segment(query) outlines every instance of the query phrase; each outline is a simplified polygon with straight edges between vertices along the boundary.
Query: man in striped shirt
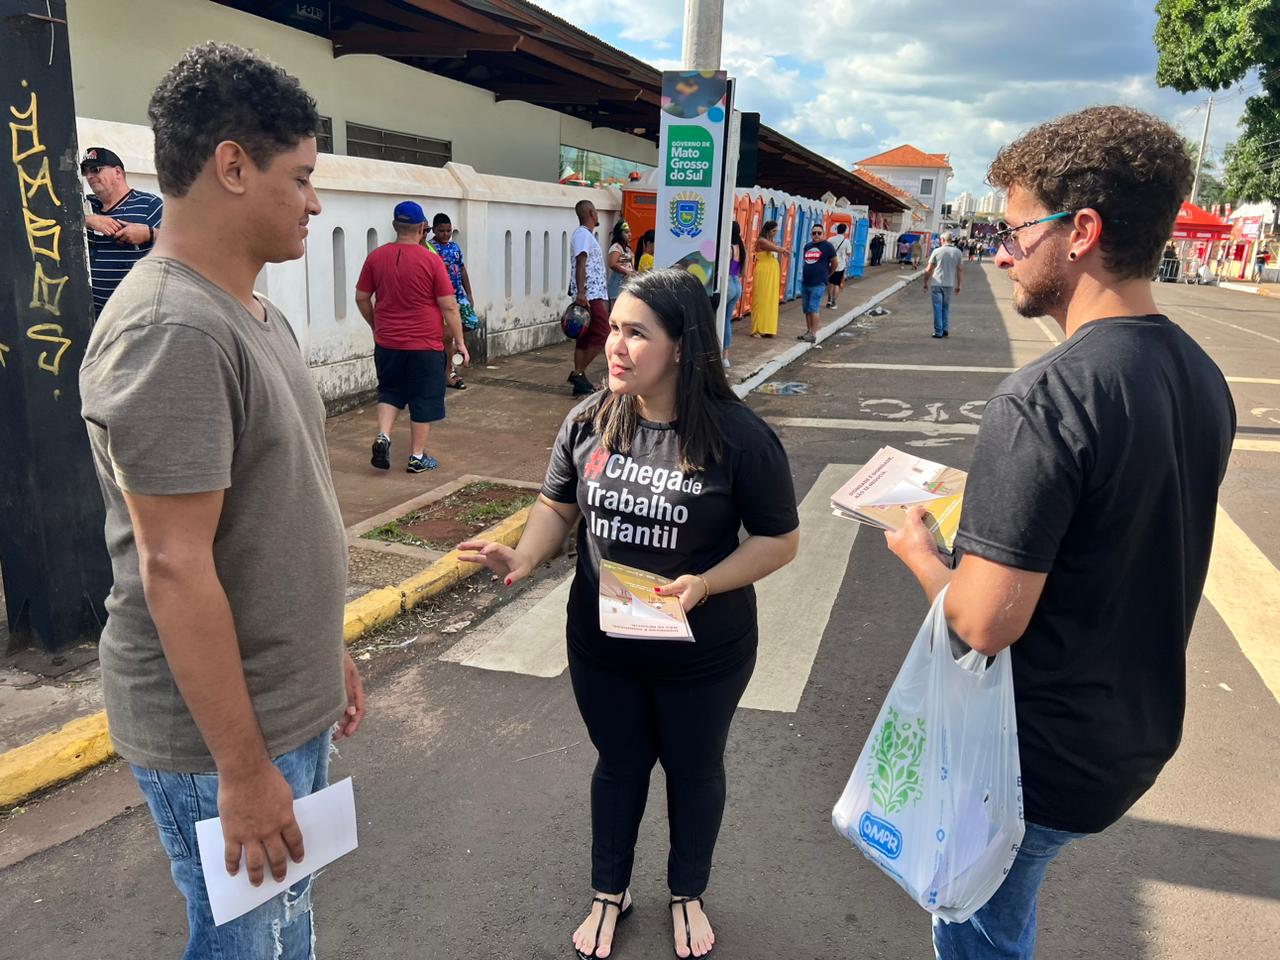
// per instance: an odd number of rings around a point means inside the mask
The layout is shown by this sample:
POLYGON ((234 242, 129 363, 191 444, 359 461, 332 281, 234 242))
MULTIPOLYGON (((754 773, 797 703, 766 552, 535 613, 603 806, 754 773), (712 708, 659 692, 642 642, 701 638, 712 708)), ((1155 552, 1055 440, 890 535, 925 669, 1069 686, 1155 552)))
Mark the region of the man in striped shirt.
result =
POLYGON ((122 161, 113 151, 102 147, 91 147, 85 152, 80 168, 92 193, 86 196, 88 207, 86 218, 89 258, 95 313, 100 313, 107 300, 136 262, 149 253, 159 232, 164 202, 156 195, 133 189, 128 186, 122 161))

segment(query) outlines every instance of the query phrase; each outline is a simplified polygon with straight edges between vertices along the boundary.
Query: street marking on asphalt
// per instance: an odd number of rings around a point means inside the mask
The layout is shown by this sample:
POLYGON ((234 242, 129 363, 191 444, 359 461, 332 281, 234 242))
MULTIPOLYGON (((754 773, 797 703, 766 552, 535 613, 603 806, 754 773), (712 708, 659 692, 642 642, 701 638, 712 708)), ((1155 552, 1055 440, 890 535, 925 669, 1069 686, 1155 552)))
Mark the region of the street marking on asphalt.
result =
POLYGON ((1280 440, 1274 440, 1243 438, 1237 437, 1234 441, 1232 447, 1233 451, 1280 453, 1280 440))
POLYGON ((1015 372, 1020 368, 1012 367, 963 366, 949 365, 907 364, 898 364, 863 362, 832 362, 818 361, 812 366, 834 369, 851 369, 930 372, 962 372, 1004 374, 1015 372))
POLYGON ((1202 319, 1262 338, 1275 343, 1280 344, 1280 338, 1210 316, 1209 316, 1187 307, 1181 306, 1175 308, 1191 314, 1202 319))
POLYGON ((858 465, 829 464, 815 481, 798 508, 800 520, 800 548, 795 560, 756 585, 759 632, 759 650, 754 674, 740 705, 746 708, 784 712, 797 711, 846 572, 853 544, 862 524, 833 516, 829 498, 859 469, 858 465))
POLYGON ((1278 702, 1280 702, 1280 642, 1276 636, 1276 624, 1280 622, 1280 572, 1223 509, 1218 506, 1214 542, 1204 593, 1233 634, 1240 648, 1278 702))
POLYGON ((1055 345, 1061 344, 1061 340, 1057 333, 1055 332, 1047 325, 1042 317, 1037 316, 1033 318, 1036 323, 1049 341, 1055 345))
POLYGON ((768 417, 766 421, 775 426, 840 430, 862 430, 876 432, 915 432, 933 436, 963 434, 977 434, 979 427, 978 423, 939 423, 927 421, 885 420, 791 417, 768 417))
MULTIPOLYGON (((795 561, 756 585, 760 639, 755 674, 741 704, 747 708, 785 712, 797 710, 846 570, 850 552, 860 524, 832 516, 829 497, 858 470, 857 465, 831 464, 824 469, 799 506, 801 548, 795 561)), ((532 602, 515 602, 497 613, 483 627, 440 656, 441 660, 481 669, 551 678, 559 676, 566 669, 565 610, 572 576, 567 577, 532 602)))
MULTIPOLYGON (((811 365, 828 369, 848 369, 914 372, 1010 374, 1021 368, 1013 367, 943 365, 917 364, 897 364, 866 362, 832 362, 820 361, 811 365)), ((1226 382, 1231 383, 1273 385, 1280 385, 1280 379, 1270 378, 1226 376, 1226 382)))
POLYGON ((533 603, 518 601, 501 610, 479 630, 441 655, 439 659, 481 669, 550 678, 559 676, 567 666, 566 639, 566 606, 572 578, 570 574, 533 603))

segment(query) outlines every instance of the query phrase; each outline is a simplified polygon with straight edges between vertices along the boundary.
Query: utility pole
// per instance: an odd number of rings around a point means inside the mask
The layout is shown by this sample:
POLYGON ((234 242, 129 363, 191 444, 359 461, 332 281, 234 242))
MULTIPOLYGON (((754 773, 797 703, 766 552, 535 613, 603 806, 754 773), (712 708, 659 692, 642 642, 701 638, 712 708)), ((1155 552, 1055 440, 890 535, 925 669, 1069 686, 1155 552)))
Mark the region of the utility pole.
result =
POLYGON ((686 0, 682 64, 685 70, 716 71, 720 70, 723 23, 723 0, 686 0))
POLYGON ((37 4, 26 0, 0 0, 0 107, 5 113, 3 188, 0 192, 0 393, 0 573, 3 577, 8 639, 0 628, 0 656, 10 656, 30 670, 54 674, 97 655, 93 644, 105 619, 104 601, 113 580, 104 538, 104 508, 80 411, 78 373, 93 324, 77 163, 75 114, 65 0, 37 4))
POLYGON ((1211 93, 1208 100, 1201 141, 1196 164, 1195 173, 1189 203, 1196 204, 1198 195, 1198 191, 1207 143, 1208 134, 1213 104, 1213 97, 1211 93))

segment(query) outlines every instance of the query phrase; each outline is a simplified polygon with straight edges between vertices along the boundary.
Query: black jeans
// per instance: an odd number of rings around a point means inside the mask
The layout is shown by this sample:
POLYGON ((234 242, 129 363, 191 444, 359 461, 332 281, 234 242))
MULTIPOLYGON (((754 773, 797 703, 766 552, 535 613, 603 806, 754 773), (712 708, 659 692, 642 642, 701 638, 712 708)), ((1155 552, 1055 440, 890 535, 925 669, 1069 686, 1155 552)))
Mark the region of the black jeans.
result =
POLYGON ((630 885, 636 840, 647 799, 650 774, 656 760, 661 762, 666 775, 670 837, 667 885, 674 896, 700 896, 706 889, 727 794, 723 757, 734 712, 756 665, 754 654, 731 672, 710 681, 691 683, 611 672, 575 653, 570 645, 569 664, 574 692, 583 718, 599 756, 591 782, 592 840, 592 887, 611 896, 622 892, 630 885))

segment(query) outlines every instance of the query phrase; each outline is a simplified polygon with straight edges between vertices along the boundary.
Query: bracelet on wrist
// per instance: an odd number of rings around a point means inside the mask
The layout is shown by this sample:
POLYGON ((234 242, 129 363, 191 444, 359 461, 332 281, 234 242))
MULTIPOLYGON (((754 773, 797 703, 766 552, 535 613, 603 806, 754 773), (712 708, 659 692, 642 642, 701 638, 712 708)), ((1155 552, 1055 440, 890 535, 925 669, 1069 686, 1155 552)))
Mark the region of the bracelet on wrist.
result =
POLYGON ((704 589, 704 593, 702 597, 695 606, 701 606, 706 602, 711 593, 709 587, 709 585, 705 577, 699 574, 694 574, 701 582, 704 589))

